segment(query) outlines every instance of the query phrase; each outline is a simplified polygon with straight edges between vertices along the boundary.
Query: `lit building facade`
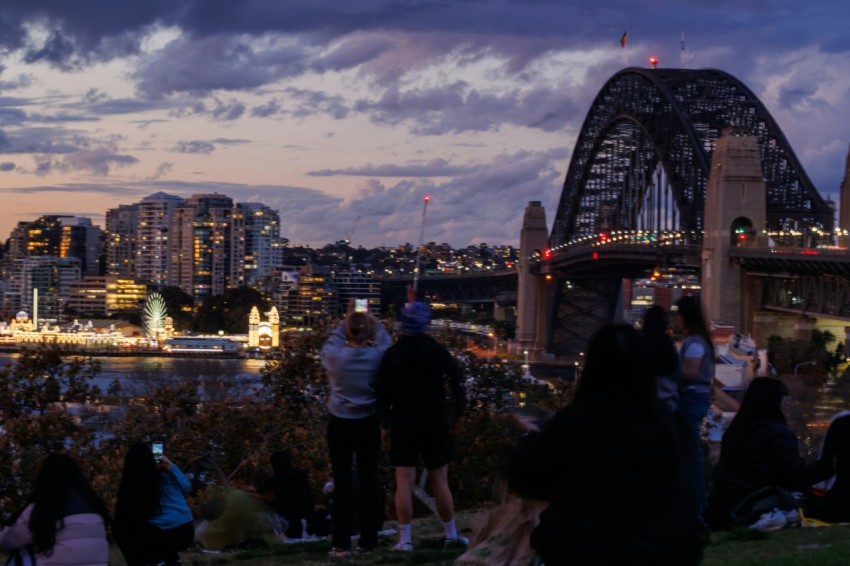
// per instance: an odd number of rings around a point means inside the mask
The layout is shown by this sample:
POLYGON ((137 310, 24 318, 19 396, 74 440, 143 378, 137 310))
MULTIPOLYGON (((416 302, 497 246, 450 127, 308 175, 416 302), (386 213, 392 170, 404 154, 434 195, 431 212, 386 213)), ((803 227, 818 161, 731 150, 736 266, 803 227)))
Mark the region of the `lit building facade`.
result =
POLYGON ((82 315, 107 317, 117 313, 129 311, 141 311, 147 296, 147 289, 145 285, 139 284, 130 279, 124 279, 113 276, 89 276, 75 282, 71 283, 66 303, 68 310, 82 315))
POLYGON ((370 311, 376 313, 380 312, 380 285, 369 272, 351 271, 337 271, 332 274, 332 286, 336 293, 336 315, 343 316, 351 299, 368 299, 370 311))
POLYGON ((93 225, 90 218, 82 217, 61 217, 60 225, 59 257, 64 258, 74 257, 80 260, 81 271, 85 275, 98 275, 100 271, 99 260, 100 256, 102 231, 100 227, 93 225))
POLYGON ((119 207, 107 210, 105 217, 105 236, 104 241, 106 261, 106 275, 132 279, 136 277, 136 249, 139 224, 139 203, 128 205, 119 205, 119 207))
POLYGON ((3 306, 5 314, 23 311, 31 313, 40 320, 59 320, 63 307, 69 296, 71 284, 81 278, 80 262, 76 257, 60 258, 52 256, 32 256, 9 261, 7 268, 7 276, 4 283, 3 306), (35 290, 37 290, 38 306, 33 303, 35 290))
POLYGON ((270 272, 274 268, 283 264, 283 240, 280 235, 281 226, 279 212, 259 203, 240 203, 236 206, 243 211, 245 222, 245 259, 244 264, 245 282, 250 285, 255 285, 260 276, 270 272))
POLYGON ((194 297, 197 306, 210 296, 223 294, 226 289, 244 284, 245 240, 245 226, 244 211, 234 206, 232 199, 226 196, 217 194, 198 194, 186 199, 183 204, 175 208, 171 225, 172 283, 194 297))
POLYGON ((161 192, 158 192, 145 198, 138 203, 138 228, 136 240, 136 269, 135 278, 138 282, 158 287, 173 285, 171 278, 172 267, 171 262, 172 258, 170 240, 171 223, 175 208, 184 201, 179 197, 161 192))
POLYGON ((336 294, 333 289, 331 272, 329 268, 308 264, 300 269, 297 288, 286 297, 286 313, 285 324, 289 326, 302 327, 310 327, 318 321, 331 316, 335 316, 338 310, 336 294))

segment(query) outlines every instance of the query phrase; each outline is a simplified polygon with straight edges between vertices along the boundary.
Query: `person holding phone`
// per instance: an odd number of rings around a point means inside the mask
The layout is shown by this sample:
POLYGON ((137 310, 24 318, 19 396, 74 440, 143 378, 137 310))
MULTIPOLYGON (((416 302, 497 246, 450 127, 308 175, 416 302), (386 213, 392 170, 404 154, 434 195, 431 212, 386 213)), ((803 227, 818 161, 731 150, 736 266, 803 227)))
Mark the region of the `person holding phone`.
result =
POLYGON ((321 362, 327 373, 330 386, 328 401, 329 417, 327 435, 335 486, 332 519, 332 557, 343 557, 351 554, 351 538, 354 518, 353 461, 356 456, 360 493, 360 552, 369 552, 377 546, 377 535, 381 511, 378 505, 380 498, 377 482, 377 463, 380 450, 380 429, 377 418, 375 385, 377 369, 384 353, 392 341, 387 331, 366 308, 365 312, 356 312, 357 302, 351 299, 346 317, 331 333, 321 349, 321 362), (374 332, 375 342, 369 342, 374 332))
POLYGON ((150 564, 164 564, 168 566, 180 565, 179 552, 189 547, 194 539, 193 517, 184 496, 191 490, 191 484, 179 468, 162 453, 162 445, 156 446, 160 455, 157 462, 151 445, 139 443, 131 446, 126 455, 115 508, 115 515, 112 533, 128 566, 142 566, 150 564))

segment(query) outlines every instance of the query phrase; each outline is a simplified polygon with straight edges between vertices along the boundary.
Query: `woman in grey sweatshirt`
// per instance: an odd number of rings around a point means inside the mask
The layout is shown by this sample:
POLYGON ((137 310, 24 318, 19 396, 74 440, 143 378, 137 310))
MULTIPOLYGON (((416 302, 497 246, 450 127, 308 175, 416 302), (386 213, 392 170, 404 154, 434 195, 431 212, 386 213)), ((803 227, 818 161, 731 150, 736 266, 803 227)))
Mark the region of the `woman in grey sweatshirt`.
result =
POLYGON ((329 417, 327 435, 334 481, 334 505, 332 511, 332 556, 348 556, 351 552, 351 540, 354 512, 352 467, 356 456, 360 493, 360 526, 359 553, 370 552, 376 547, 380 513, 378 506, 377 461, 380 448, 380 429, 376 413, 376 395, 375 391, 376 373, 384 352, 392 343, 391 336, 370 312, 354 312, 351 304, 346 318, 331 333, 321 350, 322 364, 327 373, 330 387, 328 402, 329 417))

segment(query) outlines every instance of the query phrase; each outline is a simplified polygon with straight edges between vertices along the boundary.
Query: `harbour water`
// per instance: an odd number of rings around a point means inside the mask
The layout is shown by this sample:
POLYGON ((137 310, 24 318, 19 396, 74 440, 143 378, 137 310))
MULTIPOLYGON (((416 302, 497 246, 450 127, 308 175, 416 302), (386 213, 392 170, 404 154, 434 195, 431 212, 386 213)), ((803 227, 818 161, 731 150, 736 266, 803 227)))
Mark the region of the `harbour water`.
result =
MULTIPOLYGON (((265 360, 257 359, 223 358, 127 357, 100 357, 95 359, 100 362, 101 370, 91 382, 105 392, 116 379, 122 385, 143 382, 149 379, 163 378, 183 380, 216 381, 248 386, 258 382, 265 360)), ((17 358, 17 354, 3 353, 0 356, 0 368, 10 364, 17 358)))

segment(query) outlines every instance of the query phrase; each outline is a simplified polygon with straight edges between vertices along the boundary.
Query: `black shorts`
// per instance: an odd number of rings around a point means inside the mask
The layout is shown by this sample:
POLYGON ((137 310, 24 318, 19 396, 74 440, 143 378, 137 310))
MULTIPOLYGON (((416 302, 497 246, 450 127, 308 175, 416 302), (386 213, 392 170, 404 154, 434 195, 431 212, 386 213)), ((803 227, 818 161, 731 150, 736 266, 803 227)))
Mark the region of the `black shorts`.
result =
POLYGON ((402 467, 417 467, 420 455, 425 463, 426 469, 431 470, 439 468, 449 463, 454 458, 453 444, 450 432, 447 428, 435 426, 429 427, 400 427, 396 426, 391 429, 390 461, 393 466, 402 467))

